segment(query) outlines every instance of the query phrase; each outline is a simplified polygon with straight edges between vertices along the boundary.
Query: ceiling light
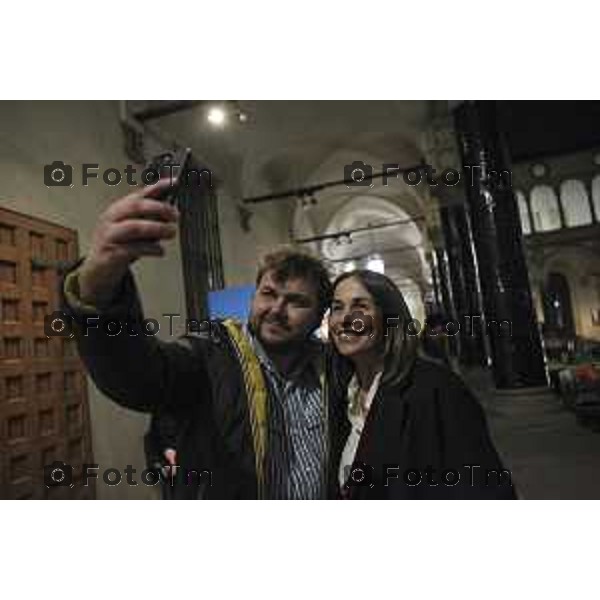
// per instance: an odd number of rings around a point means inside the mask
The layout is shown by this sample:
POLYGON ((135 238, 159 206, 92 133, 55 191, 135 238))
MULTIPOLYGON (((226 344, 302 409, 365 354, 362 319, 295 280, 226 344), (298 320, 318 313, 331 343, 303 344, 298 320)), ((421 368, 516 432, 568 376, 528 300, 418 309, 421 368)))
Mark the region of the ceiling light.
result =
POLYGON ((384 262, 381 258, 377 257, 373 257, 368 260, 366 265, 366 269, 383 274, 385 269, 384 268, 384 262))
POLYGON ((224 124, 226 120, 226 112, 220 107, 212 107, 208 112, 207 119, 210 123, 214 125, 219 126, 224 124))

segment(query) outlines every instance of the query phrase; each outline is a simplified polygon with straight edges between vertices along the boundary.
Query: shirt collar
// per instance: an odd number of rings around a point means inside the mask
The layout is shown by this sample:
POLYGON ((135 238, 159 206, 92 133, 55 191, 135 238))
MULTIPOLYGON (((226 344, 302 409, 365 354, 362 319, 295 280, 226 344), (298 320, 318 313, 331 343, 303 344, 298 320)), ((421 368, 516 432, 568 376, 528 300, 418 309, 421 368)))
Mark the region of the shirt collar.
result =
MULTIPOLYGON (((357 376, 355 372, 348 386, 348 412, 354 414, 361 412, 358 405, 358 396, 360 389, 357 376)), ((378 390, 383 371, 378 371, 374 377, 369 390, 365 399, 366 408, 366 412, 368 412, 378 390)))
MULTIPOLYGON (((322 369, 321 352, 322 348, 318 347, 318 342, 312 343, 308 341, 306 358, 301 361, 297 373, 300 380, 305 381, 318 380, 322 369)), ((243 326, 243 331, 248 338, 257 355, 262 365, 271 373, 283 379, 283 377, 276 368, 257 336, 252 331, 247 321, 243 326)))

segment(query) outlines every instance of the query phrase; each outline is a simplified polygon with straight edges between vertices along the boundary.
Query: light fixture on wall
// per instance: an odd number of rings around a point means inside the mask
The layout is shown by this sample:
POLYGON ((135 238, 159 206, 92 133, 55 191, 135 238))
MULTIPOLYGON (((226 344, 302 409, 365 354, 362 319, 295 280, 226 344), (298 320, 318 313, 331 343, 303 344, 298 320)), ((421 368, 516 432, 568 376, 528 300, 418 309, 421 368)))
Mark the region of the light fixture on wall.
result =
POLYGON ((301 203, 301 205, 304 210, 308 210, 314 206, 316 206, 318 202, 313 192, 309 192, 308 194, 303 194, 298 197, 301 203))
POLYGON ((546 165, 542 163, 536 163, 531 166, 531 172, 533 176, 537 178, 541 178, 547 175, 548 173, 548 169, 546 165))
POLYGON ((236 207, 237 209, 240 226, 243 231, 247 233, 251 231, 250 221, 254 214, 247 208, 243 205, 239 204, 236 207))
POLYGON ((248 116, 246 112, 242 110, 238 103, 234 101, 228 101, 224 102, 208 105, 206 112, 206 118, 209 123, 215 127, 219 128, 227 125, 233 121, 237 121, 241 123, 246 123, 248 120, 248 116))
POLYGON ((342 234, 335 238, 335 242, 336 246, 340 246, 353 244, 352 243, 352 239, 350 234, 346 233, 342 234))

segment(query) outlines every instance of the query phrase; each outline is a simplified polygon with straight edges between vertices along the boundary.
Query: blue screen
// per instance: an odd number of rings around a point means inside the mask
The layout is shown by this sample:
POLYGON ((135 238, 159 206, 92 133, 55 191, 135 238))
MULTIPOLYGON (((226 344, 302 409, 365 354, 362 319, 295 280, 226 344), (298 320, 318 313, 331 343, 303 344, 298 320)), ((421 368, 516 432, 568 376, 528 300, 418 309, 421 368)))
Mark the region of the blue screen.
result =
POLYGON ((247 321, 252 296, 255 290, 255 286, 240 286, 238 287, 231 287, 216 291, 209 292, 208 297, 209 319, 235 318, 243 321, 247 321))

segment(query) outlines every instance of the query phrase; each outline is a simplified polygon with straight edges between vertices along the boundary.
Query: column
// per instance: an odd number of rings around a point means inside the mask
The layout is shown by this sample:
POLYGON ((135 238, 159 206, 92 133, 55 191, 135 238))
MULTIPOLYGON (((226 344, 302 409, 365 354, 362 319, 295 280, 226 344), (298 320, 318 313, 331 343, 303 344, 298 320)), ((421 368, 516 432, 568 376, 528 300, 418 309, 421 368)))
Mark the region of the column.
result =
POLYGON ((496 101, 468 101, 459 105, 454 111, 455 124, 464 165, 471 167, 472 177, 466 186, 467 203, 479 271, 479 280, 483 300, 486 331, 489 340, 495 384, 499 388, 508 389, 547 385, 547 377, 539 330, 535 317, 525 258, 517 204, 512 189, 510 178, 510 161, 498 122, 496 101))
POLYGON ((478 292, 477 277, 477 272, 473 250, 471 232, 465 208, 452 202, 451 206, 443 206, 440 211, 447 255, 447 270, 452 292, 454 311, 453 317, 460 323, 461 330, 457 337, 460 363, 465 366, 487 366, 488 360, 481 324, 482 308, 478 292))

